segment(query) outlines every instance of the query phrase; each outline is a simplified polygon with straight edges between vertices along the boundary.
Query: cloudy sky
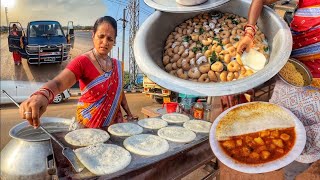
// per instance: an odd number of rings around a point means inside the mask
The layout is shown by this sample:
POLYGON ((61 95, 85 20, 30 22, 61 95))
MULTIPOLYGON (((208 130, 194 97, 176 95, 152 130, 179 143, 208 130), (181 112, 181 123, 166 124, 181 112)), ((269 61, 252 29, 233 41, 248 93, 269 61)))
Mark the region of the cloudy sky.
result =
MULTIPOLYGON (((8 7, 8 15, 9 21, 18 21, 25 27, 29 21, 36 20, 55 20, 59 21, 62 25, 66 25, 69 20, 73 20, 75 25, 93 25, 93 24, 97 18, 106 15, 110 15, 118 19, 122 17, 122 12, 126 5, 128 4, 129 0, 1 0, 1 25, 6 25, 5 12, 4 10, 5 4, 9 4, 8 7)), ((153 12, 153 9, 144 4, 143 0, 140 0, 140 21, 144 21, 145 18, 153 12)))

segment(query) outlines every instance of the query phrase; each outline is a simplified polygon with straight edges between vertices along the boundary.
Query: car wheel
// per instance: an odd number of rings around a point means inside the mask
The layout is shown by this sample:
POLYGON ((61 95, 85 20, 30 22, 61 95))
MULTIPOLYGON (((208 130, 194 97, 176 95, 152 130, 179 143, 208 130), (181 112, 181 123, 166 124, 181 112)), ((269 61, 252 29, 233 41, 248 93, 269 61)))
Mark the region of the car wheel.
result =
POLYGON ((57 104, 63 101, 64 97, 64 95, 62 94, 58 94, 58 96, 57 94, 53 100, 53 103, 57 104))

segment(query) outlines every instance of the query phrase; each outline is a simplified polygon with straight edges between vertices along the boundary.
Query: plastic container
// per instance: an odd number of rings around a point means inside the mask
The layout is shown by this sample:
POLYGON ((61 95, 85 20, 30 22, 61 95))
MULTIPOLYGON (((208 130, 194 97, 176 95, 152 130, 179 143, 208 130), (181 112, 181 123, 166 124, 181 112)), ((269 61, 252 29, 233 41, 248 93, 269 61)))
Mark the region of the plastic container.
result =
POLYGON ((211 104, 205 104, 204 107, 204 115, 203 120, 208 121, 210 121, 211 115, 211 111, 212 107, 211 109, 211 104))
POLYGON ((184 94, 179 93, 180 104, 182 104, 184 109, 186 110, 190 110, 192 107, 192 105, 195 101, 196 103, 197 96, 184 94))
POLYGON ((194 119, 203 119, 204 113, 204 107, 200 99, 199 101, 198 99, 197 104, 196 102, 193 108, 193 113, 194 119))
POLYGON ((178 103, 176 102, 168 102, 170 103, 165 103, 164 102, 163 107, 166 106, 166 109, 167 113, 172 113, 177 111, 177 109, 178 103))

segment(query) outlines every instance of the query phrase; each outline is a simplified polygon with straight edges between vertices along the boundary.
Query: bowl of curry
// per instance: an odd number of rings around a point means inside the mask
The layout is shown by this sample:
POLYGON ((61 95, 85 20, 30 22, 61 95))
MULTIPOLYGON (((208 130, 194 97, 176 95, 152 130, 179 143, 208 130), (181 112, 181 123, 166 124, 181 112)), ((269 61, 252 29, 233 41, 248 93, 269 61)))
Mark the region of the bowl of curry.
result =
POLYGON ((306 132, 303 125, 295 115, 287 109, 275 104, 264 102, 253 102, 238 105, 228 109, 218 116, 211 127, 209 140, 211 148, 218 159, 227 166, 238 171, 248 173, 261 173, 268 172, 279 169, 287 165, 296 159, 300 155, 304 148, 306 141, 306 132))

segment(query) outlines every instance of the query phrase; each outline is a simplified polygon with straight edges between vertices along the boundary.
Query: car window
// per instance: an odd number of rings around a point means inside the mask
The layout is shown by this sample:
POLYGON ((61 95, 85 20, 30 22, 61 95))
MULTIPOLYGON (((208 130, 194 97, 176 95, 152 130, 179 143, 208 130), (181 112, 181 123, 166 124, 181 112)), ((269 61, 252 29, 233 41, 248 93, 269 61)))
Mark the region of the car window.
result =
POLYGON ((51 36, 62 36, 64 35, 62 30, 60 24, 56 22, 38 22, 30 25, 29 30, 30 34, 28 35, 31 37, 39 37, 46 36, 44 37, 51 36))

